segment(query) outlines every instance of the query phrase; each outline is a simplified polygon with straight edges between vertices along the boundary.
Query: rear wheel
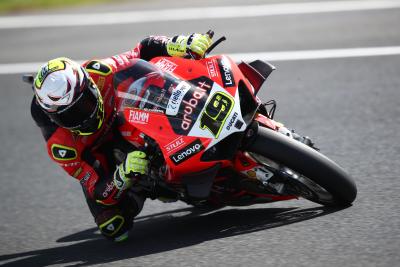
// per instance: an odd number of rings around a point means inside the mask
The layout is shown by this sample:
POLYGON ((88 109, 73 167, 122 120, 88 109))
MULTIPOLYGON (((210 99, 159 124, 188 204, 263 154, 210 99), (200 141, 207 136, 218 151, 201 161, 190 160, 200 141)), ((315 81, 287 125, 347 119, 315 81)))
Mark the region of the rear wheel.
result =
POLYGON ((290 191, 297 195, 319 204, 333 206, 346 206, 351 204, 356 197, 357 193, 356 185, 352 179, 342 168, 322 154, 311 148, 301 143, 274 131, 266 128, 259 127, 257 134, 253 143, 248 146, 247 151, 250 152, 257 161, 271 165, 275 172, 279 172, 280 177, 286 177, 286 182, 290 191))

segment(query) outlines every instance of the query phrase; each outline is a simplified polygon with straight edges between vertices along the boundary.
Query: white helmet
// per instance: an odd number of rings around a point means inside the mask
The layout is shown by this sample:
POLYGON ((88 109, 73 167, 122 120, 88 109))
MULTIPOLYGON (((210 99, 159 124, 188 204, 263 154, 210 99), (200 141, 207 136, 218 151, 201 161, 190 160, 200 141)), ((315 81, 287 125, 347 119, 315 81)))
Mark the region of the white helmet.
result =
POLYGON ((75 62, 67 58, 55 58, 42 66, 34 80, 33 85, 37 101, 45 113, 58 125, 82 135, 88 135, 93 133, 101 127, 104 119, 104 110, 102 97, 97 87, 84 68, 75 62))

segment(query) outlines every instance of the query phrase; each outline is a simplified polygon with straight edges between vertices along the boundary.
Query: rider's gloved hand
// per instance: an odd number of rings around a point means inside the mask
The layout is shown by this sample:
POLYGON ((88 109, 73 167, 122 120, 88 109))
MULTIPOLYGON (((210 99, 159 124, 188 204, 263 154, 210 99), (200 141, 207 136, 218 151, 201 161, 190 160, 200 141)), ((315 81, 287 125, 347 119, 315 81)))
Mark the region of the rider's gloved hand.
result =
POLYGON ((124 190, 132 186, 132 181, 139 178, 143 175, 148 175, 148 161, 146 158, 146 153, 139 151, 134 151, 127 154, 125 161, 118 166, 114 174, 114 185, 120 190, 124 190))
POLYGON ((209 34, 203 34, 195 33, 188 36, 180 35, 174 37, 167 42, 167 51, 170 56, 179 57, 184 57, 194 53, 195 58, 200 58, 204 57, 206 50, 212 45, 212 40, 209 34))

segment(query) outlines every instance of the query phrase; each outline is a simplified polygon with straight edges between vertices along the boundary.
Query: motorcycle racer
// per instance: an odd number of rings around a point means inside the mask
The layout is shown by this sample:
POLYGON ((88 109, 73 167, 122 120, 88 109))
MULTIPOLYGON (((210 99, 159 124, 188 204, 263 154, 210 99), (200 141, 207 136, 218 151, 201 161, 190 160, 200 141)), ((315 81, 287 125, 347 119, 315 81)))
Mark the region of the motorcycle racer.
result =
POLYGON ((142 209, 145 197, 139 193, 132 193, 135 182, 148 172, 148 164, 147 155, 136 145, 126 142, 118 129, 117 100, 115 90, 118 85, 115 78, 118 73, 129 70, 133 63, 132 59, 138 58, 148 60, 158 56, 191 57, 202 57, 211 44, 211 37, 207 34, 179 35, 171 38, 162 36, 151 36, 144 39, 132 50, 101 60, 90 60, 80 65, 70 59, 62 57, 51 60, 41 67, 36 76, 33 83, 34 95, 31 105, 31 113, 47 144, 47 148, 50 158, 60 165, 69 175, 77 179, 82 186, 89 208, 100 231, 106 238, 116 241, 126 240, 134 218, 142 209))

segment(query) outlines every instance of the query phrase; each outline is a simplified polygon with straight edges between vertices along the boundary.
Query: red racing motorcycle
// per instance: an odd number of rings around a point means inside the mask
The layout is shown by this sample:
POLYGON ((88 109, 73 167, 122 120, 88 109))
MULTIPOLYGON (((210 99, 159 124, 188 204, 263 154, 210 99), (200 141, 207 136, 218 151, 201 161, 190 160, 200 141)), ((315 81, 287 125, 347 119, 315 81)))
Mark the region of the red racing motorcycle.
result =
POLYGON ((130 71, 119 74, 121 81, 132 81, 117 90, 120 116, 122 123, 121 132, 126 139, 136 145, 143 146, 150 158, 151 165, 148 177, 141 179, 134 188, 143 192, 149 197, 167 202, 179 200, 195 206, 204 206, 247 205, 302 198, 327 206, 348 206, 356 199, 357 190, 354 181, 341 167, 320 153, 308 137, 302 137, 273 120, 276 104, 272 100, 263 105, 257 95, 263 83, 275 68, 270 64, 259 60, 249 63, 237 64, 225 54, 197 60, 166 57, 157 57, 148 62, 138 59, 130 71))

